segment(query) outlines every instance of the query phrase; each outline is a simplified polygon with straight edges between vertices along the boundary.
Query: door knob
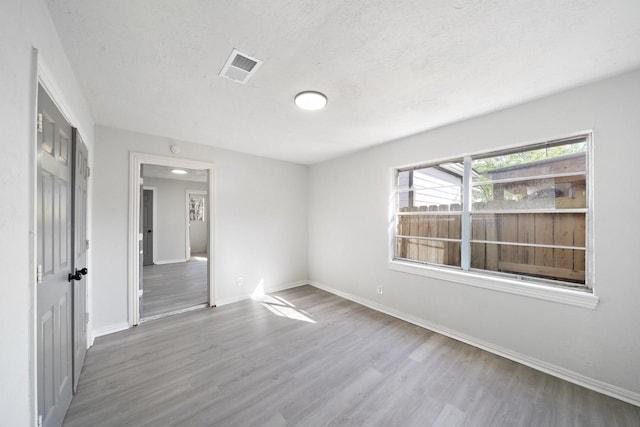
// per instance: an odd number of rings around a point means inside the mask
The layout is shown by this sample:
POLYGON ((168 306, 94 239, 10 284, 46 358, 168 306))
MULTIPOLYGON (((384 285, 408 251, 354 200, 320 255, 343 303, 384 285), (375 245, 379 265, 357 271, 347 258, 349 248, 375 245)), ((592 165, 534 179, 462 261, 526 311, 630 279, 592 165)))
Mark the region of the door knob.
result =
POLYGON ((76 270, 75 274, 68 273, 68 281, 70 282, 74 280, 76 280, 78 281, 82 279, 82 277, 81 273, 77 270, 76 270))
POLYGON ((76 269, 74 274, 69 273, 68 276, 68 281, 70 282, 73 280, 77 280, 77 281, 81 280, 84 275, 88 274, 88 270, 86 267, 81 269, 80 270, 76 269))

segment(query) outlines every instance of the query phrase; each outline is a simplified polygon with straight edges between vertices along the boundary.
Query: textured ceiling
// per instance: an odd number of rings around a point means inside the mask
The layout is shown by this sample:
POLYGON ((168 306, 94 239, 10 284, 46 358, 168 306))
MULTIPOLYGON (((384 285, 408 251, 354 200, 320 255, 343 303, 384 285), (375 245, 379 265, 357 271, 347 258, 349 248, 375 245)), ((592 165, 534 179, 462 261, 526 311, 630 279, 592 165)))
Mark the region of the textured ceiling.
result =
POLYGON ((180 169, 187 171, 187 174, 181 175, 172 173, 171 170, 176 168, 165 166, 149 164, 143 164, 143 178, 157 178, 174 180, 198 182, 207 182, 208 175, 207 171, 201 170, 196 170, 181 168, 180 169))
POLYGON ((269 157, 310 164, 390 140, 519 103, 577 85, 640 67, 640 1, 636 0, 424 0, 420 1, 398 0, 239 0, 231 2, 200 0, 47 0, 51 14, 97 124, 201 143, 269 157), (217 76, 233 47, 265 62, 245 86, 217 76), (304 89, 322 91, 330 98, 327 108, 319 112, 304 112, 294 107, 293 96, 304 89))

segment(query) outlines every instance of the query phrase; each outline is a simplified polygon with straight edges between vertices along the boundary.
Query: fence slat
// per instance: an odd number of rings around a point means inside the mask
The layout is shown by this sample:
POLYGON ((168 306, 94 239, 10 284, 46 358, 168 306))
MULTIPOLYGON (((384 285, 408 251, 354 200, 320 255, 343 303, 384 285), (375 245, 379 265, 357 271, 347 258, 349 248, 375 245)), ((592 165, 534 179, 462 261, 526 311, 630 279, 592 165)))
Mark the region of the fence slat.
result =
MULTIPOLYGON (((585 227, 586 219, 585 214, 574 214, 574 239, 575 245, 585 247, 585 227)), ((583 273, 583 279, 584 281, 586 251, 576 251, 574 258, 574 265, 573 267, 575 271, 583 273)))
MULTIPOLYGON (((397 249, 397 253, 398 257, 403 258, 407 258, 407 239, 401 238, 403 239, 396 239, 397 241, 395 242, 397 249)), ((402 215, 398 215, 397 235, 406 235, 407 231, 407 217, 402 215)), ((402 212, 406 212, 408 208, 404 207, 399 210, 402 212)))
MULTIPOLYGON (((448 237, 455 239, 460 239, 461 235, 461 219, 460 215, 452 215, 449 220, 448 237)), ((449 265, 456 266, 460 266, 461 262, 460 244, 456 243, 450 242, 448 246, 449 246, 448 257, 449 261, 449 265)), ((451 211, 460 211, 460 204, 453 204, 449 207, 451 211)))
MULTIPOLYGON (((427 225, 425 221, 426 218, 423 216, 415 216, 416 225, 414 231, 415 235, 423 237, 427 236, 427 225)), ((428 261, 427 246, 427 242, 423 240, 417 241, 418 250, 417 259, 420 261, 424 262, 428 261)), ((419 211, 423 211, 427 210, 427 206, 422 206, 418 208, 419 211)))
MULTIPOLYGON (((437 215, 437 226, 438 232, 437 237, 442 238, 449 238, 449 227, 448 223, 449 215, 437 215)), ((438 242, 439 244, 438 258, 440 263, 444 265, 449 265, 449 242, 438 242)), ((449 205, 439 205, 438 208, 439 211, 449 211, 449 205)))
MULTIPOLYGON (((553 239, 554 227, 552 215, 544 214, 535 214, 535 243, 542 244, 553 244, 553 239)), ((547 248, 535 248, 535 265, 553 267, 553 249, 547 248)))
MULTIPOLYGON (((471 268, 485 269, 485 260, 486 244, 482 243, 473 243, 471 250, 471 268)), ((474 240, 486 240, 486 236, 485 233, 487 220, 485 215, 476 215, 472 216, 471 237, 474 240)))
MULTIPOLYGON (((492 244, 487 244, 485 251, 485 269, 493 271, 498 271, 499 254, 498 253, 498 245, 492 244)), ((485 225, 485 232, 486 240, 494 241, 498 240, 498 232, 496 223, 496 219, 494 214, 489 214, 484 217, 486 218, 485 225)))
MULTIPOLYGON (((420 255, 420 250, 419 246, 420 242, 415 239, 409 239, 408 246, 408 258, 414 260, 420 260, 419 253, 420 255)), ((409 227, 409 231, 408 235, 415 236, 419 236, 420 217, 416 216, 409 216, 409 220, 408 223, 409 227)))
MULTIPOLYGON (((433 241, 427 241, 428 261, 437 264, 442 264, 441 250, 442 242, 438 242, 431 240, 433 241)), ((427 222, 429 230, 429 236, 438 236, 438 217, 435 215, 429 215, 427 222)), ((430 212, 438 212, 438 205, 432 205, 428 207, 430 212)))
MULTIPOLYGON (((574 216, 571 214, 554 214, 554 244, 570 246, 574 244, 574 216)), ((561 249, 554 249, 554 267, 569 270, 573 270, 573 250, 561 249)))
MULTIPOLYGON (((503 242, 518 242, 518 219, 516 214, 502 214, 500 217, 498 234, 503 242)), ((512 263, 517 261, 517 247, 509 245, 501 245, 500 256, 500 262, 510 262, 512 263)))
MULTIPOLYGON (((535 243, 535 235, 534 218, 533 214, 522 214, 518 216, 518 243, 535 243)), ((535 253, 533 247, 518 247, 517 252, 517 262, 523 264, 533 264, 535 261, 535 253)))

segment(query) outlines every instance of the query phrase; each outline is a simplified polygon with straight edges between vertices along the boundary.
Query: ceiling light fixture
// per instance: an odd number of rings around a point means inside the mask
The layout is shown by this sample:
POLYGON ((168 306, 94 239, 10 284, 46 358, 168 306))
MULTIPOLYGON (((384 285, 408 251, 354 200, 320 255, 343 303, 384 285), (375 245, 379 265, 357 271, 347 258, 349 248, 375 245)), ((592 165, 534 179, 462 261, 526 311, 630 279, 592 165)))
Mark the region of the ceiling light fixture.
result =
POLYGON ((182 175, 184 175, 188 173, 186 170, 180 169, 172 169, 171 172, 175 174, 182 175))
POLYGON ((295 97, 295 104, 300 108, 304 110, 313 111, 319 110, 325 107, 327 103, 327 97, 323 94, 319 92, 313 91, 303 91, 305 92, 298 93, 295 97))

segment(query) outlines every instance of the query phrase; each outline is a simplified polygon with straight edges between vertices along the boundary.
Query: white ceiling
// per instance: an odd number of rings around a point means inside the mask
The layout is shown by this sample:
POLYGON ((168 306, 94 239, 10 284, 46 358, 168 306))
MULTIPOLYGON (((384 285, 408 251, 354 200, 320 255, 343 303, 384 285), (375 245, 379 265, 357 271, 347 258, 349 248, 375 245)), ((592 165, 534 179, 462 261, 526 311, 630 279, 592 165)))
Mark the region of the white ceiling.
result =
POLYGON ((636 0, 357 0, 238 0, 231 2, 196 0, 47 0, 52 16, 97 124, 201 143, 259 155, 310 164, 390 140, 519 103, 640 66, 640 1, 636 0), (217 76, 233 47, 265 62, 245 86, 217 76), (294 107, 293 96, 303 90, 319 90, 329 97, 328 107, 320 112, 304 112, 294 107))

